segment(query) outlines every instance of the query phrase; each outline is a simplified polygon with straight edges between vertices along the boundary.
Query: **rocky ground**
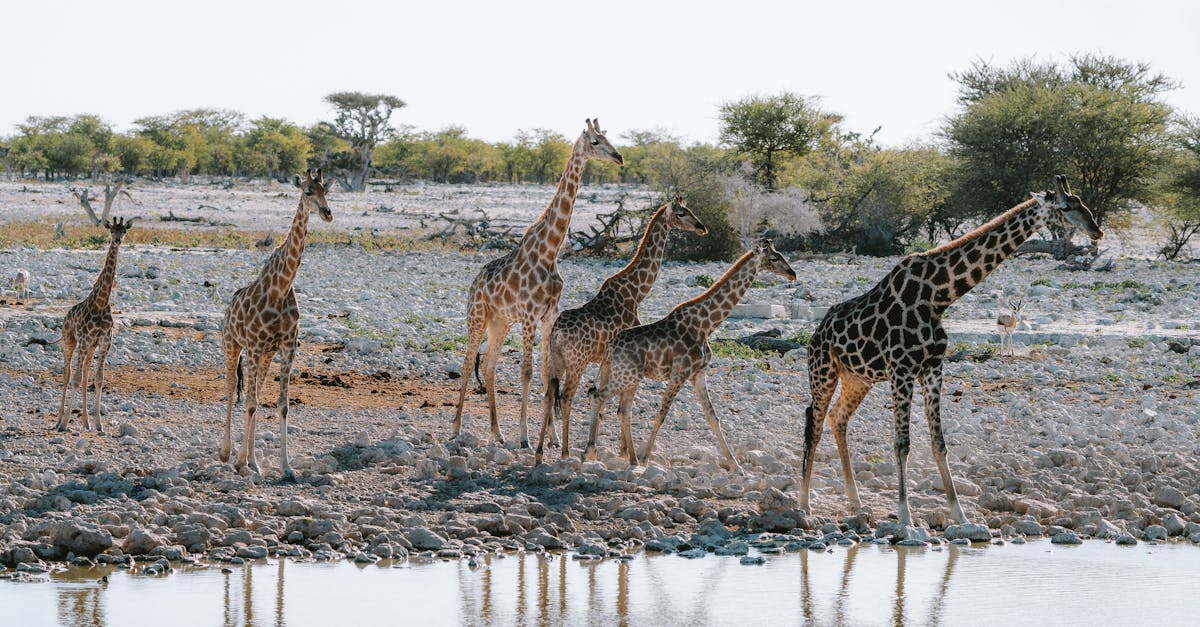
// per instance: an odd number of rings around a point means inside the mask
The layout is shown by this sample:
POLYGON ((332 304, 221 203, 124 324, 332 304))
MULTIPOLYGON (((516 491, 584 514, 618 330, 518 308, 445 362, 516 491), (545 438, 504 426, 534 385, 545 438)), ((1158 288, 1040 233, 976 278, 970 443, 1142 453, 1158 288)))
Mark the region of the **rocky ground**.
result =
MULTIPOLYGON (((267 253, 251 250, 173 250, 133 245, 122 250, 116 304, 119 322, 106 377, 104 435, 82 430, 77 414, 68 433, 54 433, 63 359, 55 340, 66 309, 85 295, 102 261, 103 251, 21 249, 0 251, 0 273, 28 267, 34 277, 30 297, 20 302, 6 289, 0 304, 0 563, 19 573, 43 571, 59 561, 141 562, 153 570, 157 558, 237 561, 272 555, 370 561, 426 552, 468 558, 482 551, 572 549, 582 558, 637 551, 745 553, 752 545, 769 552, 855 541, 962 542, 1051 534, 1061 542, 1091 537, 1132 542, 1182 537, 1200 543, 1200 279, 1195 266, 1127 257, 1143 250, 1118 243, 1111 272, 1072 273, 1045 259, 1011 259, 946 314, 951 337, 943 413, 956 487, 974 526, 952 526, 916 401, 909 481, 916 528, 895 526, 896 481, 887 386, 870 393, 849 428, 859 492, 872 517, 848 517, 834 441, 827 433, 820 445, 811 511, 797 510, 803 411, 809 402, 804 348, 779 356, 719 354, 710 367, 709 389, 745 475, 727 473, 691 389, 681 393, 649 464, 633 469, 618 458, 612 407, 607 409, 599 462, 563 461, 532 468, 530 451, 517 449, 518 351, 514 335, 499 368, 501 426, 509 445, 490 442, 483 396, 468 394, 465 435, 451 440, 450 426, 461 375, 465 295, 471 277, 495 254, 369 251, 347 246, 310 246, 296 283, 302 311, 301 354, 293 378, 288 439, 298 483, 280 482, 278 464, 282 435, 273 410, 278 383, 267 383, 256 438, 262 476, 217 461, 225 402, 218 327, 231 292, 255 276, 267 253), (1013 296, 1026 300, 1015 357, 997 355, 993 322, 1013 296)), ((848 258, 796 261, 797 282, 766 279, 743 302, 791 306, 806 316, 863 291, 898 260, 848 258)), ((725 264, 668 264, 642 313, 650 321, 699 291, 697 276, 719 277, 725 264)), ((566 258, 563 308, 581 304, 621 262, 566 258)), ((720 339, 776 327, 786 336, 813 330, 816 320, 730 319, 715 335, 720 339)), ((643 441, 663 386, 646 381, 635 405, 635 441, 643 441)), ((294 200, 257 192, 266 218, 283 228, 294 200)), ((55 214, 30 210, 18 186, 5 185, 0 194, 22 221, 55 214)), ((574 447, 584 442, 589 400, 580 396, 571 426, 574 447)), ((335 223, 314 228, 348 228, 335 207, 335 223)), ((538 384, 530 415, 540 417, 538 384)), ((375 202, 349 195, 346 204, 375 202)))

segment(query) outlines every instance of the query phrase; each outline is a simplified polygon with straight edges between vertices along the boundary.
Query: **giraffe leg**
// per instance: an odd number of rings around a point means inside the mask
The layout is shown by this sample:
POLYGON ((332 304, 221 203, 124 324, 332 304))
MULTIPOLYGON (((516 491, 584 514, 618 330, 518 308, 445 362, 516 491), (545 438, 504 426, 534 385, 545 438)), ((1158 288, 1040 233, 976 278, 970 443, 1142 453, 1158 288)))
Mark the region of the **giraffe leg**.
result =
POLYGON ((848 426, 851 418, 869 391, 871 386, 854 375, 845 374, 841 379, 842 383, 841 392, 830 413, 830 426, 836 442, 841 463, 843 477, 850 515, 857 515, 862 509, 856 486, 855 474, 852 467, 847 436, 848 426))
POLYGON ((243 438, 243 445, 238 455, 237 468, 248 467, 257 474, 259 470, 254 454, 254 440, 256 425, 256 414, 259 403, 258 397, 263 381, 267 374, 271 357, 270 352, 258 355, 251 354, 247 356, 246 403, 247 418, 243 438))
MULTIPOLYGON (((542 407, 543 411, 543 420, 539 435, 537 446, 535 450, 533 465, 536 466, 542 463, 544 448, 547 432, 552 431, 552 414, 554 410, 554 406, 557 402, 558 386, 558 382, 556 378, 551 378, 545 382, 542 407)), ((542 368, 545 369, 544 363, 542 368)))
POLYGON ((94 343, 81 350, 76 372, 80 377, 80 387, 82 396, 81 407, 82 414, 81 415, 83 426, 85 430, 90 430, 91 426, 88 408, 87 390, 89 382, 89 371, 96 348, 96 344, 94 343))
POLYGON ((804 434, 805 448, 802 464, 802 484, 799 502, 800 509, 810 513, 809 498, 816 449, 821 437, 828 408, 839 381, 837 368, 833 358, 829 351, 822 348, 813 347, 808 361, 811 398, 810 406, 806 409, 804 434))
POLYGON ((66 399, 71 382, 72 368, 71 370, 72 361, 76 346, 73 334, 71 334, 64 330, 62 344, 64 359, 63 384, 63 390, 60 399, 60 406, 58 414, 59 418, 56 426, 56 430, 61 432, 66 431, 70 416, 66 411, 66 399))
POLYGON ((95 377, 95 392, 96 396, 95 405, 95 419, 96 429, 98 433, 103 433, 102 406, 102 396, 104 381, 104 373, 106 357, 111 345, 112 334, 111 330, 102 338, 98 350, 95 377))
POLYGON ((925 411, 930 433, 933 455, 943 482, 952 516, 961 525, 967 521, 958 499, 947 461, 947 451, 940 418, 940 397, 942 381, 942 367, 940 363, 921 377, 922 392, 925 404, 925 411))
POLYGON ((567 459, 569 452, 569 420, 573 402, 573 398, 577 391, 582 375, 581 371, 568 371, 566 379, 557 395, 557 405, 556 410, 559 414, 558 418, 561 422, 562 426, 561 451, 561 459, 567 459))
POLYGON ((226 414, 225 427, 219 459, 223 462, 229 462, 232 447, 231 440, 232 416, 235 403, 235 394, 240 397, 240 390, 242 386, 237 385, 242 378, 242 347, 233 342, 226 333, 223 339, 223 346, 226 375, 226 414))
POLYGON ((280 387, 278 401, 278 408, 281 426, 281 472, 283 481, 294 481, 295 476, 289 462, 287 440, 288 442, 288 425, 289 403, 288 391, 292 364, 297 348, 296 328, 292 330, 292 336, 284 339, 280 357, 280 387))
POLYGON ((636 391, 636 385, 631 388, 621 392, 618 404, 618 415, 620 427, 621 451, 627 455, 629 463, 633 466, 638 466, 639 462, 632 436, 631 423, 631 410, 636 391))
POLYGON ((466 392, 470 382, 470 372, 483 339, 486 324, 486 316, 483 305, 470 307, 468 313, 468 341, 462 369, 462 382, 456 408, 456 412, 453 425, 453 437, 457 437, 461 432, 463 408, 466 392))
POLYGON ((583 461, 595 460, 597 458, 596 443, 602 411, 607 402, 616 392, 609 389, 609 384, 611 372, 611 362, 605 361, 601 366, 593 402, 592 412, 589 429, 589 435, 587 443, 581 457, 583 461))
POLYGON ((707 421, 716 438, 724 456, 729 465, 730 469, 741 475, 746 474, 734 456, 723 434, 719 420, 712 405, 707 389, 705 372, 701 371, 693 377, 692 383, 705 415, 707 421))
MULTIPOLYGON (((662 426, 669 412, 670 407, 681 388, 687 380, 686 378, 677 378, 668 382, 667 386, 663 394, 657 416, 642 452, 641 458, 648 461, 652 452, 654 444, 657 434, 662 426)), ((636 464, 636 458, 631 456, 631 463, 636 464)))
POLYGON ((914 382, 910 375, 893 373, 892 378, 892 387, 895 419, 894 432, 894 446, 897 462, 899 500, 898 507, 898 515, 900 524, 909 527, 912 523, 907 495, 906 476, 906 466, 910 445, 910 416, 914 382))
MULTIPOLYGON (((543 317, 541 322, 542 342, 541 371, 542 371, 543 389, 547 389, 549 385, 549 378, 547 372, 550 357, 551 343, 550 338, 553 331, 553 327, 558 315, 557 307, 551 307, 543 317)), ((559 444, 557 435, 553 428, 554 415, 551 415, 549 434, 551 446, 559 444)))
POLYGON ((508 325, 498 320, 491 320, 488 326, 488 347, 483 361, 482 370, 484 385, 487 391, 486 395, 489 412, 491 434, 498 444, 504 445, 504 440, 500 430, 496 405, 496 367, 508 330, 508 325))
POLYGON ((523 321, 521 325, 522 345, 521 380, 521 390, 519 428, 520 448, 529 449, 529 444, 527 428, 527 415, 528 399, 533 373, 533 346, 537 329, 535 321, 523 321))

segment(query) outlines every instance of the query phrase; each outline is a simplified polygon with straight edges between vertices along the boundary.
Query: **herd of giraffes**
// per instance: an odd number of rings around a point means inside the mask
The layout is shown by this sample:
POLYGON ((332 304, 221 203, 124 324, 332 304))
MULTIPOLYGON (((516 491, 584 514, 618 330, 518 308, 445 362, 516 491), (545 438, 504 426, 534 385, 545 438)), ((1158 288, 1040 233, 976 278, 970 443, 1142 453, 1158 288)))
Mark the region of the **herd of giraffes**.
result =
MULTIPOLYGON (((633 466, 650 457, 655 439, 679 390, 690 380, 729 469, 743 472, 725 439, 707 391, 706 370, 712 354, 707 341, 763 270, 795 281, 796 273, 768 239, 759 240, 703 293, 682 303, 657 322, 642 324, 637 311, 658 277, 669 232, 676 229, 706 235, 707 228, 677 195, 652 216, 630 262, 604 282, 596 296, 578 308, 558 312, 563 283, 557 265, 586 163, 592 159, 623 165, 622 155, 609 143, 597 120, 589 119, 573 147, 553 198, 513 251, 486 264, 470 285, 467 306, 467 345, 452 431, 456 438, 461 432, 468 371, 486 336, 489 340, 481 365, 493 439, 503 444, 496 407, 495 370, 505 335, 515 323, 522 327, 520 445, 528 449, 528 399, 533 373, 533 348, 539 325, 542 333, 543 418, 533 463, 541 464, 547 437, 554 441, 553 419, 562 422, 561 458, 568 458, 570 408, 586 366, 600 363, 584 459, 595 459, 599 424, 606 402, 617 397, 621 452, 633 466), (630 421, 635 392, 645 377, 665 382, 662 399, 647 441, 640 452, 634 446, 630 421)), ((874 383, 891 382, 899 492, 899 523, 911 525, 905 474, 909 445, 910 411, 915 384, 921 385, 934 456, 955 521, 966 523, 949 470, 940 414, 943 357, 948 339, 940 319, 947 308, 974 287, 1044 224, 1078 227, 1093 241, 1104 236, 1094 217, 1060 174, 1053 189, 1041 192, 966 235, 932 250, 907 256, 869 291, 831 307, 816 329, 807 348, 811 403, 805 411, 800 507, 807 512, 815 451, 827 417, 838 449, 850 514, 862 512, 850 459, 847 432, 849 420, 874 383)), ((222 339, 226 376, 226 422, 219 458, 227 463, 231 456, 233 407, 242 390, 244 363, 246 424, 235 467, 259 471, 253 450, 258 395, 273 356, 280 354, 281 469, 284 480, 294 480, 287 448, 288 386, 298 343, 298 306, 293 285, 304 249, 309 217, 314 208, 326 223, 334 219, 326 196, 332 180, 311 171, 293 181, 300 191, 299 205, 284 241, 273 250, 255 281, 235 292, 225 315, 222 339)), ((71 415, 65 408, 69 388, 82 390, 82 423, 90 430, 87 393, 91 358, 96 354, 94 424, 100 432, 104 365, 113 332, 112 297, 118 249, 133 220, 105 222, 112 237, 105 262, 88 296, 68 311, 63 322, 64 381, 56 429, 66 430, 71 415)), ((1016 323, 1014 318, 997 322, 1010 330, 1016 323)))

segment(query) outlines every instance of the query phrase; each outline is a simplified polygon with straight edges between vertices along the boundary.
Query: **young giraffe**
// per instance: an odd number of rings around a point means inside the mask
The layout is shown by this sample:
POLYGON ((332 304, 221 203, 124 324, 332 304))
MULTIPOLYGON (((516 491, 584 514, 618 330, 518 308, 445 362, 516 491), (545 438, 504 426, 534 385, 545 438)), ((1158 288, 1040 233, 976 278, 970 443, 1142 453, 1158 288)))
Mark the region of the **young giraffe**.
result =
POLYGON ((809 374, 812 399, 805 420, 805 448, 800 507, 807 510, 815 450, 820 438, 828 407, 840 380, 842 392, 829 414, 833 434, 837 444, 851 515, 861 510, 850 460, 847 439, 847 423, 873 384, 890 380, 894 405, 894 448, 897 459, 899 491, 898 517, 901 524, 911 525, 906 489, 906 464, 909 447, 910 409, 915 382, 921 384, 933 452, 953 517, 959 523, 966 522, 948 467, 940 417, 940 396, 943 358, 948 340, 940 318, 947 308, 974 287, 1047 221, 1075 225, 1094 240, 1104 237, 1090 210, 1070 190, 1063 175, 1058 175, 1055 190, 1032 194, 1033 198, 1013 208, 965 236, 926 252, 909 255, 867 293, 833 306, 816 329, 809 345, 809 374))
POLYGON ((97 356, 95 375, 95 427, 98 432, 103 432, 102 415, 102 398, 104 365, 111 343, 113 328, 111 297, 116 282, 115 271, 119 247, 133 221, 116 218, 111 222, 105 221, 105 227, 110 231, 111 241, 104 264, 88 296, 68 310, 63 322, 62 345, 64 360, 64 384, 56 427, 58 431, 66 431, 70 416, 65 407, 68 390, 71 386, 78 386, 82 394, 82 421, 85 430, 90 428, 87 404, 88 373, 93 353, 97 356), (72 357, 78 347, 79 355, 72 378, 72 357))
POLYGON ((641 380, 646 377, 667 382, 657 417, 640 458, 647 460, 652 452, 655 438, 667 415, 674 398, 690 378, 708 423, 731 469, 742 472, 724 437, 707 392, 705 370, 711 358, 708 337, 726 318, 762 269, 794 281, 797 275, 782 255, 775 250, 771 241, 764 239, 759 241, 704 293, 677 306, 663 318, 653 323, 628 329, 616 335, 611 342, 600 372, 584 459, 595 459, 600 415, 607 401, 619 394, 618 414, 620 421, 622 451, 633 465, 637 465, 639 457, 634 450, 630 421, 631 406, 641 380))
MULTIPOLYGON (((464 399, 469 382, 468 373, 486 331, 489 341, 482 365, 483 383, 486 390, 492 435, 498 443, 503 443, 498 422, 495 394, 495 368, 506 335, 513 324, 521 324, 522 346, 520 431, 521 448, 528 448, 527 419, 527 403, 533 368, 532 353, 535 334, 539 320, 544 331, 550 329, 557 314, 557 307, 563 284, 557 268, 557 260, 568 229, 583 170, 590 158, 623 165, 623 158, 605 137, 597 120, 586 120, 586 129, 575 142, 554 196, 538 220, 529 227, 517 249, 486 264, 473 281, 469 290, 467 312, 468 340, 463 365, 463 377, 453 425, 453 434, 456 438, 461 431, 464 399)), ((543 358, 549 342, 543 341, 543 358)))
POLYGON ((280 389, 277 407, 281 422, 281 469, 284 480, 293 480, 294 475, 289 463, 287 443, 288 393, 291 366, 297 349, 299 314, 293 285, 301 260, 310 212, 315 208, 324 222, 331 222, 333 218, 326 195, 333 179, 326 180, 318 168, 315 179, 309 169, 303 182, 297 175, 293 182, 302 192, 297 210, 286 238, 272 253, 253 282, 235 292, 226 313, 222 341, 226 371, 227 406, 225 431, 220 456, 221 461, 228 462, 231 454, 231 428, 235 391, 241 378, 240 363, 243 350, 246 354, 246 377, 245 406, 247 414, 244 436, 236 466, 259 471, 253 452, 258 393, 267 376, 270 362, 277 351, 280 355, 280 389))
POLYGON ((658 277, 669 234, 672 229, 686 230, 702 235, 707 234, 707 228, 684 203, 682 197, 676 196, 673 200, 661 206, 652 217, 633 257, 627 265, 604 282, 596 296, 580 307, 562 312, 557 318, 550 333, 549 348, 542 366, 546 388, 543 403, 544 420, 534 460, 535 465, 541 463, 545 438, 552 429, 553 416, 557 414, 562 423, 561 458, 566 459, 569 453, 569 423, 572 401, 587 364, 600 362, 612 337, 624 329, 639 325, 638 308, 650 291, 658 277))

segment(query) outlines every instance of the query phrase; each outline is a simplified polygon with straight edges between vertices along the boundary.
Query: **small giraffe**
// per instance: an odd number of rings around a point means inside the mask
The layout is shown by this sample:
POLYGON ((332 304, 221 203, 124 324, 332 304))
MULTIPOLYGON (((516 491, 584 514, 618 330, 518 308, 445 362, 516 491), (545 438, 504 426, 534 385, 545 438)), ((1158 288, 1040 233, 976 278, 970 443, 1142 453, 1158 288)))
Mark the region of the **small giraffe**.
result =
POLYGON ((298 329, 299 313, 293 285, 302 257, 310 212, 315 208, 324 222, 331 222, 333 218, 326 196, 333 179, 325 179, 318 168, 315 178, 309 169, 304 180, 296 176, 293 183, 301 190, 300 201, 287 236, 266 261, 258 277, 251 283, 235 292, 226 313, 222 341, 226 371, 227 406, 225 431, 220 454, 221 461, 229 461, 232 447, 231 425, 235 394, 241 380, 241 358, 244 349, 246 360, 246 389, 245 406, 247 414, 243 443, 235 467, 259 470, 253 451, 259 391, 267 376, 270 362, 277 351, 280 355, 280 388, 277 406, 281 422, 281 470, 284 481, 294 479, 288 456, 288 391, 291 367, 298 345, 298 329))
POLYGON ((627 265, 604 282, 596 296, 580 307, 562 312, 557 318, 550 333, 548 356, 543 363, 543 379, 547 381, 543 403, 544 419, 533 465, 541 463, 545 438, 551 429, 554 413, 562 422, 561 458, 566 459, 569 453, 569 423, 572 401, 587 364, 600 362, 612 337, 624 329, 639 325, 638 308, 650 291, 658 277, 670 230, 678 229, 705 235, 708 229, 684 203, 682 197, 676 196, 673 200, 661 206, 652 217, 633 257, 627 265))
MULTIPOLYGON (((539 321, 544 331, 552 327, 563 285, 556 264, 566 235, 583 171, 590 158, 622 165, 624 159, 606 138, 597 121, 588 119, 585 130, 575 142, 555 194, 541 216, 529 227, 516 250, 486 264, 473 281, 469 289, 467 312, 468 342, 463 364, 463 377, 453 425, 453 434, 456 438, 461 432, 464 399, 469 382, 468 372, 486 331, 489 341, 482 365, 483 383, 486 390, 492 437, 503 444, 496 411, 495 369, 505 337, 513 324, 521 324, 522 348, 520 430, 521 448, 528 448, 527 405, 533 370, 532 349, 539 321)), ((543 363, 548 344, 543 340, 543 363)))
POLYGON ((97 356, 95 375, 95 427, 98 432, 103 433, 102 412, 102 396, 105 359, 111 345, 113 326, 111 299, 116 280, 115 271, 119 248, 124 236, 133 223, 133 219, 125 220, 116 217, 112 222, 105 221, 104 226, 110 231, 111 241, 104 265, 96 279, 88 296, 68 310, 63 323, 62 345, 64 360, 64 386, 60 400, 59 417, 56 427, 57 431, 66 431, 70 416, 66 409, 66 399, 69 387, 76 386, 82 391, 82 421, 85 430, 91 428, 87 404, 88 372, 93 354, 97 356), (78 359, 72 377, 72 358, 78 347, 78 359))
POLYGON ((768 239, 759 241, 704 293, 677 306, 663 318, 655 322, 622 331, 613 338, 601 368, 593 408, 588 442, 584 454, 584 460, 596 458, 596 441, 601 413, 608 399, 618 395, 622 450, 632 465, 638 465, 638 458, 632 440, 630 409, 641 380, 647 377, 667 383, 656 419, 640 458, 647 461, 652 453, 655 437, 666 418, 673 400, 685 383, 690 379, 708 422, 731 469, 742 472, 724 437, 707 391, 705 370, 711 358, 708 336, 723 322, 751 285, 762 269, 795 281, 796 273, 768 239))
POLYGON ((948 467, 940 417, 940 396, 943 358, 948 340, 940 319, 946 309, 975 286, 1048 221, 1079 227, 1094 241, 1104 236, 1089 209, 1071 192, 1064 176, 1058 175, 1055 190, 1030 194, 1033 198, 1013 208, 970 233, 930 251, 909 255, 876 285, 861 296, 834 305, 819 324, 809 344, 809 374, 812 403, 806 410, 801 508, 807 510, 815 450, 821 434, 829 404, 840 380, 842 393, 828 415, 840 457, 846 492, 852 515, 861 510, 848 450, 847 431, 848 421, 874 383, 891 381, 894 406, 894 448, 897 459, 899 491, 898 519, 902 525, 912 525, 906 490, 906 464, 909 447, 910 409, 915 382, 922 386, 934 457, 943 482, 952 516, 959 523, 966 522, 948 467))
POLYGON ((27 298, 31 277, 30 273, 27 269, 21 268, 16 271, 15 276, 12 281, 12 286, 15 291, 18 300, 23 301, 27 298))
POLYGON ((1012 313, 1008 313, 1002 314, 997 317, 997 327, 1000 338, 1000 351, 1002 355, 1006 337, 1008 342, 1010 356, 1015 356, 1015 350, 1013 346, 1013 335, 1020 318, 1019 316, 1023 303, 1020 299, 1009 303, 1012 313))

